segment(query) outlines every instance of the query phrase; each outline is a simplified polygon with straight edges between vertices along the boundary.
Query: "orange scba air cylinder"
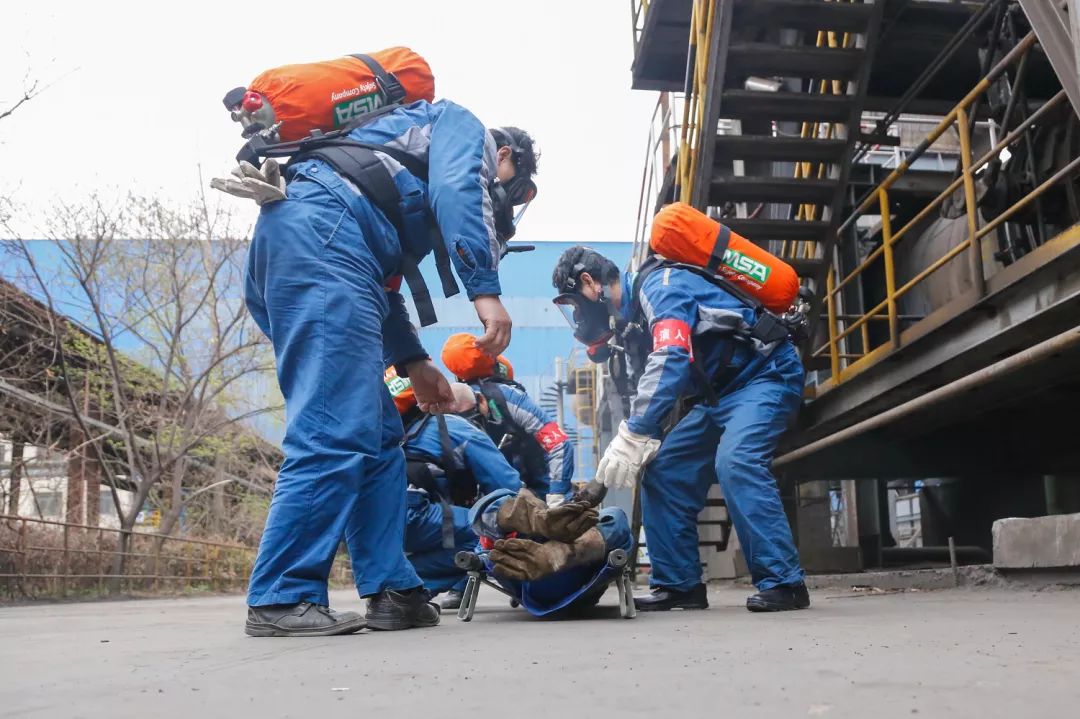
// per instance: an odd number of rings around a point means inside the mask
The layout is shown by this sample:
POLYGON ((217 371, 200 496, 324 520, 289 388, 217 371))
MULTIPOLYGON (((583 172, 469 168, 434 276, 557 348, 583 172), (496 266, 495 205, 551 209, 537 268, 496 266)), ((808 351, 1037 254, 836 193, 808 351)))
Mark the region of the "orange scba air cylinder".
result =
POLYGON ((724 279, 771 311, 778 313, 786 312, 794 302, 800 287, 798 275, 790 265, 689 205, 677 202, 665 207, 654 217, 649 244, 652 250, 667 259, 708 269, 724 279))
MULTIPOLYGON (((378 108, 382 103, 374 75, 362 60, 349 56, 323 62, 288 65, 267 70, 254 79, 247 91, 262 94, 270 104, 277 120, 282 122, 278 133, 282 141, 294 141, 310 135, 313 130, 331 131, 366 113, 378 108)), ((395 47, 368 54, 386 71, 394 75, 405 89, 405 103, 423 100, 434 101, 434 77, 428 64, 420 55, 405 47, 395 47)))

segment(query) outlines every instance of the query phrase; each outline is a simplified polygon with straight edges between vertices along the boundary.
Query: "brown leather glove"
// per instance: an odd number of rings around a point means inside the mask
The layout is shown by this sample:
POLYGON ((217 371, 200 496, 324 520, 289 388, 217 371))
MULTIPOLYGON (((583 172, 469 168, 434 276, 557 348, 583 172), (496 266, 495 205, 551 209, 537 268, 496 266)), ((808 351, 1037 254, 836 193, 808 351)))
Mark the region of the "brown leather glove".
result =
POLYGON ((587 484, 573 495, 571 502, 584 504, 591 507, 598 507, 605 497, 607 492, 607 487, 600 482, 594 479, 587 484))
POLYGON ((519 581, 534 581, 572 567, 603 561, 605 554, 604 540, 598 529, 592 528, 571 543, 551 541, 541 544, 531 540, 518 538, 497 540, 489 555, 495 575, 519 581))
POLYGON ((561 505, 551 509, 528 489, 521 489, 517 496, 503 503, 498 510, 496 517, 497 526, 504 532, 516 532, 527 535, 540 537, 561 542, 571 542, 596 525, 598 521, 598 511, 584 504, 574 502, 561 505))

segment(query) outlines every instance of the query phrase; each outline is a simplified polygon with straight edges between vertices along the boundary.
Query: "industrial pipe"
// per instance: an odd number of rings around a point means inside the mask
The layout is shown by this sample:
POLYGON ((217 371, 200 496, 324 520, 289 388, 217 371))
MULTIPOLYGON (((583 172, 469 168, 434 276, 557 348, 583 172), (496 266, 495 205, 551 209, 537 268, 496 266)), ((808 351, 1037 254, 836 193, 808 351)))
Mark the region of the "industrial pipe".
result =
POLYGON ((992 380, 1015 372, 1052 355, 1080 344, 1080 325, 1031 347, 898 406, 784 454, 774 460, 773 467, 778 469, 823 450, 875 429, 920 410, 924 410, 972 389, 982 386, 992 380))

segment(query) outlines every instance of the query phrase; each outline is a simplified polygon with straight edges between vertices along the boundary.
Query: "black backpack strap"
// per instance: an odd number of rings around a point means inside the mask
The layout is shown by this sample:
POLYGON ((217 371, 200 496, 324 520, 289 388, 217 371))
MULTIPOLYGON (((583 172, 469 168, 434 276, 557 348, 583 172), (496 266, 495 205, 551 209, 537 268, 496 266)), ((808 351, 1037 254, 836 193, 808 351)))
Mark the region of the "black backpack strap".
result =
POLYGON ((508 407, 504 394, 497 384, 489 380, 481 380, 479 384, 482 394, 491 401, 495 403, 496 407, 504 419, 505 425, 512 430, 514 434, 520 434, 521 429, 511 416, 508 407))
POLYGON ((350 56, 362 61, 369 69, 375 77, 376 84, 383 99, 386 104, 400 103, 405 99, 406 93, 404 88, 393 73, 388 72, 373 58, 365 54, 353 54, 350 56))
MULTIPOLYGON (((417 453, 406 452, 406 471, 408 483, 416 488, 424 490, 432 501, 438 502, 441 508, 441 540, 443 549, 453 549, 455 545, 455 534, 451 501, 440 489, 431 468, 431 460, 427 456, 417 453)), ((442 464, 440 468, 449 481, 453 481, 452 469, 454 465, 452 447, 449 447, 449 435, 445 428, 445 419, 439 416, 440 441, 442 452, 442 464)), ((425 415, 422 419, 411 425, 406 432, 405 442, 421 433, 433 415, 425 415)))
POLYGON ((425 280, 419 268, 417 260, 412 254, 403 253, 400 266, 402 276, 408 286, 416 308, 419 322, 422 328, 438 322, 431 296, 425 280))
POLYGON ((450 500, 455 504, 462 506, 470 506, 477 499, 478 487, 477 482, 461 456, 455 451, 446 421, 445 415, 436 415, 440 439, 440 444, 443 469, 449 481, 450 489, 450 500))
MULTIPOLYGON (((400 194, 390 172, 378 157, 376 151, 363 143, 332 141, 327 144, 321 144, 294 157, 294 161, 315 158, 325 161, 340 174, 352 182, 384 215, 395 228, 403 244, 406 238, 399 204, 400 194)), ((402 274, 412 294, 421 326, 428 326, 438 321, 425 279, 419 269, 418 257, 404 251, 401 262, 402 274)), ((439 238, 432 249, 435 255, 441 281, 447 296, 452 296, 459 291, 451 271, 449 257, 444 243, 439 238)))
POLYGON ((406 456, 406 472, 408 484, 426 492, 431 500, 438 502, 441 508, 441 541, 443 549, 453 549, 455 545, 452 507, 450 503, 440 490, 430 464, 425 458, 418 456, 406 456))
POLYGON ((631 291, 631 300, 630 321, 635 322, 644 327, 643 318, 642 314, 643 310, 640 298, 640 293, 646 279, 650 275, 656 270, 666 265, 671 265, 657 255, 650 255, 640 267, 633 280, 631 291))

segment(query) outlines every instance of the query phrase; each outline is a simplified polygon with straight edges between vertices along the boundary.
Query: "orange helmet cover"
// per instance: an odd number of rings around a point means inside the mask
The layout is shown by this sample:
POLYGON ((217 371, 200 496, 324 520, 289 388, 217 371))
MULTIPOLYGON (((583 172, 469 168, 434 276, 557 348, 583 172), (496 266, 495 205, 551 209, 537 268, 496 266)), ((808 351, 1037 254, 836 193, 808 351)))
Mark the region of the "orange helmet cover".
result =
POLYGON ((443 347, 441 357, 443 364, 458 379, 465 382, 492 376, 513 379, 513 368, 509 361, 502 355, 494 358, 477 347, 475 337, 468 333, 457 333, 449 337, 443 347))

